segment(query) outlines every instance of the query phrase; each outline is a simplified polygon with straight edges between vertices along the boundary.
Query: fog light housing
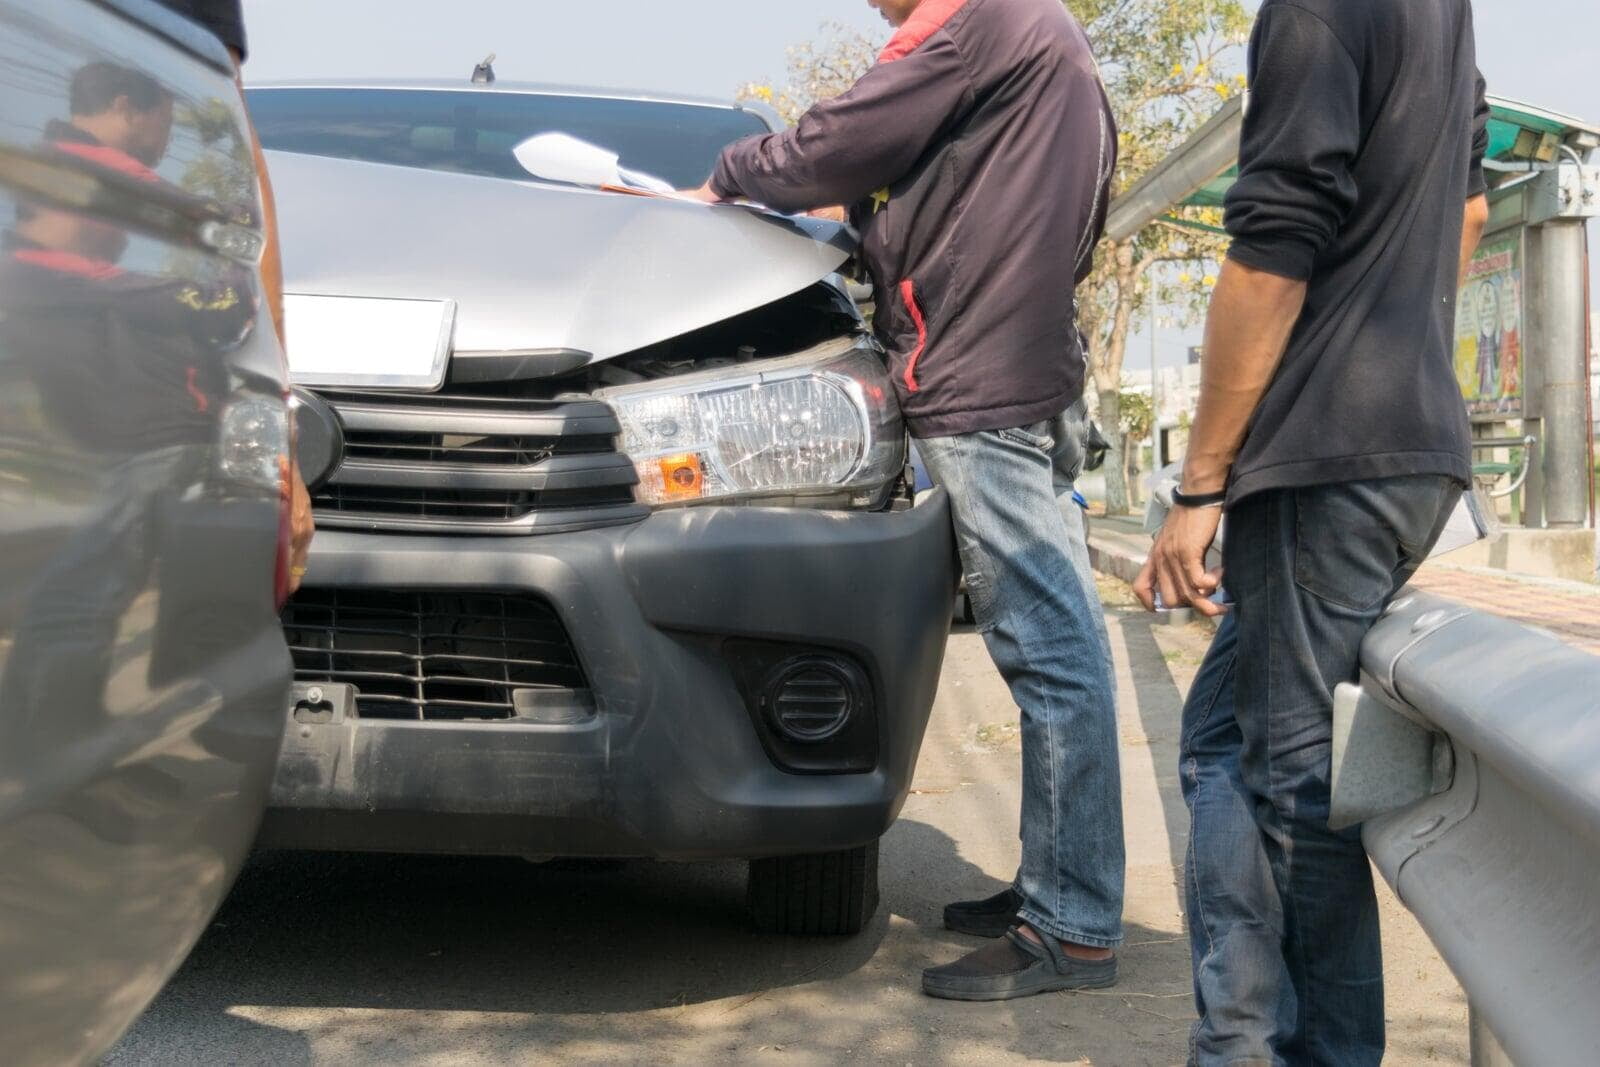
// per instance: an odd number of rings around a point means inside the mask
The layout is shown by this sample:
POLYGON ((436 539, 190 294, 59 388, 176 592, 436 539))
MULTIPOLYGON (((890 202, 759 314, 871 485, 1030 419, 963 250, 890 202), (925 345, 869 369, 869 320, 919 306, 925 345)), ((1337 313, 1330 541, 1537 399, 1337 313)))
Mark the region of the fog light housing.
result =
POLYGON ((878 766, 880 725, 878 719, 879 693, 869 668, 850 652, 823 647, 738 638, 722 641, 722 648, 762 746, 776 767, 794 774, 848 774, 869 772, 878 766))
POLYGON ((860 700, 860 672, 849 669, 839 661, 818 655, 788 660, 770 673, 762 690, 761 709, 771 726, 786 739, 802 743, 820 743, 836 736, 846 727, 860 700))

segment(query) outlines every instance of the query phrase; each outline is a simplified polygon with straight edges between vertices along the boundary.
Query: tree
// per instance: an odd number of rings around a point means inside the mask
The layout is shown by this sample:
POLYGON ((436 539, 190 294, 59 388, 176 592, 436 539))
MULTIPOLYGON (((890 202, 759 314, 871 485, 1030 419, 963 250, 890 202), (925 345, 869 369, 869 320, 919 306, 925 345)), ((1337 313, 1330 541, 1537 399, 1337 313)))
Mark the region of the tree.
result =
MULTIPOLYGON (((220 98, 213 97, 205 100, 179 100, 174 111, 173 138, 178 152, 193 158, 178 180, 181 187, 190 194, 219 206, 230 207, 254 202, 257 181, 251 144, 243 127, 239 124, 237 107, 220 98)), ((169 270, 178 277, 215 280, 220 269, 216 257, 190 249, 177 249, 170 254, 169 270)), ((255 226, 257 220, 249 218, 237 220, 255 226)))
MULTIPOLYGON (((1244 76, 1234 72, 1251 18, 1239 0, 1063 0, 1084 27, 1094 47, 1119 126, 1119 157, 1113 195, 1124 191, 1172 151, 1225 101, 1244 89, 1244 76)), ((1126 240, 1101 242, 1092 274, 1077 294, 1080 327, 1089 342, 1088 365, 1095 385, 1099 422, 1112 448, 1107 463, 1107 512, 1124 513, 1128 508, 1128 437, 1121 411, 1121 378, 1128 336, 1136 314, 1153 298, 1194 316, 1201 310, 1224 244, 1216 232, 1222 222, 1216 209, 1181 208, 1126 240), (1182 265, 1164 274, 1161 266, 1182 265)), ((788 84, 749 83, 740 92, 741 99, 766 101, 790 123, 812 103, 843 92, 873 64, 877 42, 837 24, 827 24, 820 40, 788 49, 788 84)))
POLYGON ((1152 395, 1136 389, 1124 389, 1118 392, 1118 420, 1117 427, 1126 442, 1133 442, 1132 447, 1125 447, 1122 463, 1122 473, 1128 481, 1128 504, 1137 506, 1136 480, 1138 444, 1151 430, 1156 420, 1156 412, 1152 395))
POLYGON ((770 81, 745 83, 736 93, 738 100, 760 102, 772 107, 786 123, 792 125, 813 103, 839 95, 851 87, 875 62, 883 43, 840 23, 831 21, 822 24, 822 33, 817 41, 787 47, 788 84, 780 87, 770 81))

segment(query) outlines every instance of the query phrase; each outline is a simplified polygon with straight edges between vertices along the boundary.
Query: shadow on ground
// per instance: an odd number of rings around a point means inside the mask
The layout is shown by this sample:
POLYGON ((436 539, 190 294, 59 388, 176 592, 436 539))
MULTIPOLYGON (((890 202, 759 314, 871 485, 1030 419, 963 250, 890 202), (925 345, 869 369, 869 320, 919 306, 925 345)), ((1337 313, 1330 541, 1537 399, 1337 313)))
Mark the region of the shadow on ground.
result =
MULTIPOLYGON (((795 939, 754 934, 743 916, 743 863, 559 862, 538 865, 510 859, 291 853, 258 854, 182 971, 107 1062, 146 1063, 470 1062, 527 1056, 631 1062, 789 1052, 822 1060, 888 1055, 931 1063, 1004 1051, 1034 1059, 1115 1063, 1174 1062, 1188 1006, 1181 1000, 1160 1000, 1147 1051, 1130 1059, 1129 1034, 1116 1017, 1127 1000, 1047 996, 1004 1005, 948 1005, 923 998, 915 985, 920 968, 949 960, 980 943, 940 929, 939 910, 949 898, 995 892, 1004 883, 963 860, 952 837, 925 823, 902 818, 884 843, 884 902, 869 929, 856 938, 795 939)), ((1151 949, 1130 947, 1125 957, 1125 989, 1145 989, 1151 949)), ((1130 927, 1129 942, 1166 952, 1172 934, 1130 927)), ((1013 833, 1014 813, 998 823, 1013 833)))

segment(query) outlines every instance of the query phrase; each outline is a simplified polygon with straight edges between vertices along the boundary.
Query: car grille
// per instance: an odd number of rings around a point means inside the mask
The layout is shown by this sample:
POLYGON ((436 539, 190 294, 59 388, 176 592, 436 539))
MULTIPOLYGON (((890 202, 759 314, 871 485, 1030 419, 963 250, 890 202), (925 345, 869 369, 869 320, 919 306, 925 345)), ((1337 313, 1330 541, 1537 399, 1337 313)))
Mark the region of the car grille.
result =
POLYGON ((347 683, 357 687, 357 713, 360 717, 390 719, 507 720, 535 710, 551 698, 570 697, 573 704, 587 700, 588 683, 562 622, 548 603, 538 597, 489 593, 308 589, 301 590, 283 611, 284 632, 293 657, 296 681, 347 683))
POLYGON ((594 399, 548 400, 448 394, 326 394, 344 425, 344 459, 313 500, 318 526, 451 533, 521 534, 564 531, 636 521, 647 513, 633 498, 637 476, 630 460, 614 448, 620 428, 610 407, 594 399))

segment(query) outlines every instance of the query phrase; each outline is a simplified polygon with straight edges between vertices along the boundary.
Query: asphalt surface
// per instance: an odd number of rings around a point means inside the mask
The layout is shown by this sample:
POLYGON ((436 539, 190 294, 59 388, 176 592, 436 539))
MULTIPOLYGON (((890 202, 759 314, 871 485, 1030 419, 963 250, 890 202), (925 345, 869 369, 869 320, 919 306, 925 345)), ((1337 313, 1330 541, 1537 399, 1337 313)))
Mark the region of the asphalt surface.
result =
MULTIPOLYGON (((1125 1065, 1182 1063, 1192 1009, 1177 880, 1186 822, 1175 772, 1179 697, 1197 666, 1209 633, 1199 626, 1160 626, 1133 609, 1124 586, 1107 580, 1102 586, 1117 660, 1128 855, 1127 937, 1119 986, 1095 993, 1053 994, 1001 1004, 949 1004, 921 996, 917 973, 980 944, 940 928, 940 909, 947 900, 997 891, 1017 863, 1018 749, 1014 708, 974 633, 954 634, 914 791, 882 849, 883 904, 868 930, 858 938, 803 940, 753 935, 742 918, 742 864, 532 863, 511 859, 279 854, 257 857, 183 970, 107 1060, 111 1064, 456 1064, 548 1062, 647 1063, 991 1063, 1036 1061, 1125 1065)), ((1465 998, 1413 920, 1384 892, 1391 1063, 1465 1063, 1467 1058, 1465 998)))

